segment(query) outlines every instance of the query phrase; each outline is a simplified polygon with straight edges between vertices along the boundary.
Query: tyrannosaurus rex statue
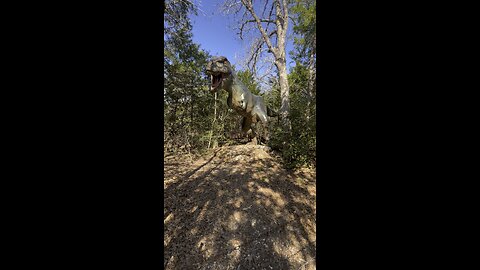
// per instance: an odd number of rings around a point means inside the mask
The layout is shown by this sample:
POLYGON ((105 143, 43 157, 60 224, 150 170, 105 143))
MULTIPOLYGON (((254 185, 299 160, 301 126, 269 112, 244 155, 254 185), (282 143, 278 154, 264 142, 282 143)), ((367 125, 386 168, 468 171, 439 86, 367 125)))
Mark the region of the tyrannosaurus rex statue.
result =
MULTIPOLYGON (((256 132, 251 126, 260 121, 266 130, 268 121, 267 116, 274 117, 279 115, 274 111, 266 106, 263 97, 252 94, 247 88, 236 76, 233 71, 229 61, 223 56, 218 57, 214 57, 211 61, 207 63, 206 70, 207 74, 211 75, 211 91, 215 93, 219 89, 227 90, 228 94, 227 102, 228 106, 234 110, 239 114, 243 116, 242 123, 242 131, 246 133, 251 129, 254 136, 253 140, 256 144, 256 132)), ((268 135, 266 135, 264 139, 268 140, 268 135)))

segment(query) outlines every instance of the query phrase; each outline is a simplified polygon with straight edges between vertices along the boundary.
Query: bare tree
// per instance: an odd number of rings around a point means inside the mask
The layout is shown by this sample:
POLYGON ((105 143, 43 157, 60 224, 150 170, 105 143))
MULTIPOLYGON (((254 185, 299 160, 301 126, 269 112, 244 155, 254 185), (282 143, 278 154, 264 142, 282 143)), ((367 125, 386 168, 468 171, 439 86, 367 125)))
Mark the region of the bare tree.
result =
POLYGON ((280 115, 287 128, 291 129, 289 118, 289 86, 287 78, 286 47, 286 40, 289 21, 288 6, 287 0, 269 0, 263 1, 260 7, 255 8, 252 0, 226 0, 222 10, 228 14, 242 15, 239 22, 238 33, 240 38, 244 39, 246 32, 254 32, 256 38, 253 39, 251 50, 248 57, 248 66, 252 67, 252 71, 256 74, 256 65, 266 52, 274 56, 272 60, 278 72, 281 101, 280 115))

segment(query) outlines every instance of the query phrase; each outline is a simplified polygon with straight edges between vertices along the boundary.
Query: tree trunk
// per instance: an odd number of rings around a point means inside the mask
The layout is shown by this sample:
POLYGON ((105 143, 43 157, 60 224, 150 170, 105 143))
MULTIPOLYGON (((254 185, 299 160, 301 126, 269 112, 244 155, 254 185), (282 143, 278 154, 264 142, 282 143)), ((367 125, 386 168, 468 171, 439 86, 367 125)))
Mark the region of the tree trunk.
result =
POLYGON ((281 99, 280 116, 285 127, 289 130, 291 130, 291 124, 289 120, 289 111, 290 107, 289 100, 289 86, 287 76, 286 62, 284 59, 280 59, 274 63, 276 64, 279 74, 280 93, 281 99))
POLYGON ((276 11, 275 18, 269 16, 267 19, 259 18, 254 9, 252 0, 241 0, 241 2, 246 8, 253 18, 253 20, 248 20, 244 22, 256 22, 258 30, 260 31, 264 41, 267 45, 270 53, 274 54, 275 60, 275 65, 278 70, 280 87, 281 99, 280 117, 285 128, 289 131, 291 130, 291 126, 289 118, 289 86, 287 78, 286 57, 286 40, 288 25, 288 0, 274 0, 272 4, 276 11), (262 26, 261 22, 270 22, 276 25, 275 31, 267 34, 266 29, 262 26), (276 34, 277 38, 276 46, 275 47, 270 38, 272 34, 276 34))
POLYGON ((309 73, 308 86, 307 111, 306 109, 307 115, 306 114, 307 120, 310 120, 310 106, 314 96, 315 86, 315 81, 316 77, 315 70, 315 55, 313 51, 310 55, 309 63, 308 67, 309 73))

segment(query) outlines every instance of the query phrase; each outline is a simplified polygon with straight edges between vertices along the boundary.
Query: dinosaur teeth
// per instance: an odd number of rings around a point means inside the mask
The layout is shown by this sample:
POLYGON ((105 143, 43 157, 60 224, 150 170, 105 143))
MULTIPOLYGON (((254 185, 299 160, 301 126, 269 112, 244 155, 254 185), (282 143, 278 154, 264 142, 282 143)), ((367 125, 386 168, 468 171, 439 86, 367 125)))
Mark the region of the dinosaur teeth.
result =
POLYGON ((222 80, 222 75, 212 75, 211 79, 212 87, 214 88, 218 87, 222 80))

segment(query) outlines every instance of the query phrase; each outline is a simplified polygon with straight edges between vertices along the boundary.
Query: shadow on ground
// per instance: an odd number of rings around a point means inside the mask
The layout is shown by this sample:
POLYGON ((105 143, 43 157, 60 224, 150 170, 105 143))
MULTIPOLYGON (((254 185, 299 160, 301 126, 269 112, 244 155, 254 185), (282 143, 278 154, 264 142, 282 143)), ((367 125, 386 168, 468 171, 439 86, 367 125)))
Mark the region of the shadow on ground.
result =
POLYGON ((220 148, 205 159, 195 162, 172 160, 165 160, 164 199, 164 233, 165 237, 164 262, 165 269, 315 269, 315 250, 316 246, 315 229, 315 173, 289 173, 284 170, 275 158, 255 146, 230 146, 220 148))

